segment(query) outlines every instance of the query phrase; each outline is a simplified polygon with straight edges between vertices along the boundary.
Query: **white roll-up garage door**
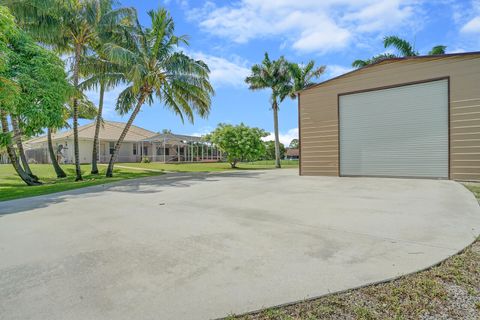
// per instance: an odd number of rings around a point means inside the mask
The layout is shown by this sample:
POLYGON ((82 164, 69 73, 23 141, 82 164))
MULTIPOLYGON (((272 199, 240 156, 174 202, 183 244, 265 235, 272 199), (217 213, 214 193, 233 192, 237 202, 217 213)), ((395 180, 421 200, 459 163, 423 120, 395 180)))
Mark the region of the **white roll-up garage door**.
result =
POLYGON ((448 80, 442 80, 424 83, 352 94, 341 95, 339 99, 340 151, 340 174, 344 176, 382 176, 448 178, 449 155, 448 126, 448 80))

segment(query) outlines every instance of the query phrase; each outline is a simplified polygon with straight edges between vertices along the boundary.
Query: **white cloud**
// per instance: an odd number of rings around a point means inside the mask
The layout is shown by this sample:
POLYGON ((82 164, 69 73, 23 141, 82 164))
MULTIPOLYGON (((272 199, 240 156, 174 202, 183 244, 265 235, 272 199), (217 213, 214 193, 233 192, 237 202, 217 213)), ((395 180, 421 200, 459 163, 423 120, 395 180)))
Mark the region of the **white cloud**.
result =
POLYGON ((241 87, 245 86, 244 80, 250 72, 250 70, 247 66, 247 62, 237 57, 230 60, 221 57, 210 55, 200 52, 188 52, 192 57, 204 61, 209 67, 211 72, 210 77, 213 86, 217 88, 223 86, 241 87))
MULTIPOLYGON (((293 128, 284 133, 280 132, 279 137, 280 142, 286 146, 287 147, 289 146, 290 142, 294 139, 298 139, 299 134, 298 133, 298 128, 293 128)), ((274 141, 275 137, 273 132, 266 137, 262 138, 264 142, 265 141, 274 141)))
POLYGON ((328 65, 326 69, 326 78, 328 79, 333 78, 351 71, 354 69, 352 67, 348 67, 339 65, 328 65))
POLYGON ((461 32, 466 33, 480 33, 480 16, 477 16, 469 21, 461 28, 461 32))
POLYGON ((253 39, 266 38, 279 38, 282 43, 287 43, 299 52, 313 52, 324 53, 341 49, 352 43, 356 33, 361 32, 365 33, 384 32, 410 26, 413 20, 420 19, 411 19, 412 15, 417 14, 422 1, 416 0, 303 0, 299 1, 283 0, 240 0, 232 4, 223 4, 219 6, 212 2, 208 2, 201 7, 189 9, 188 17, 192 20, 197 21, 200 27, 211 34, 222 37, 238 43, 245 43, 253 39))
POLYGON ((216 128, 214 128, 210 126, 206 126, 199 129, 199 130, 195 132, 190 134, 191 136, 195 136, 200 137, 208 134, 212 132, 216 128))

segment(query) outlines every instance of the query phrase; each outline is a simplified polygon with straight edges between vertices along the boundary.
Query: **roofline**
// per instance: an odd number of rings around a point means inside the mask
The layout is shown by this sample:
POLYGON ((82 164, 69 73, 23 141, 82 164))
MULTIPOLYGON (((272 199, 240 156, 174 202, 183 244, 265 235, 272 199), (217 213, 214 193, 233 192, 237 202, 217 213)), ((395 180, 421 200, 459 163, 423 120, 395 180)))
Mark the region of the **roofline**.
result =
POLYGON ((452 53, 448 54, 432 55, 412 56, 404 57, 389 58, 381 60, 363 67, 359 68, 353 70, 335 77, 316 84, 310 86, 301 90, 296 91, 295 93, 298 94, 311 89, 332 81, 346 76, 367 68, 370 68, 389 61, 391 62, 395 62, 409 60, 418 59, 435 58, 450 57, 463 56, 476 55, 480 55, 480 51, 471 51, 473 52, 452 53))

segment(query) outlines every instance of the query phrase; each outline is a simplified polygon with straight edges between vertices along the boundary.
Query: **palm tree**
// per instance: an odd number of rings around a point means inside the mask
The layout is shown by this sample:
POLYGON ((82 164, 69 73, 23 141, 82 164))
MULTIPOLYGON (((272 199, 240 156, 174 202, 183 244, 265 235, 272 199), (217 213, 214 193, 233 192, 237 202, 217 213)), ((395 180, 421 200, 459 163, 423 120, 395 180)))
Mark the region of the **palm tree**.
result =
POLYGON ((12 127, 13 131, 13 139, 17 147, 18 157, 19 155, 24 170, 33 180, 37 181, 39 180, 37 176, 32 173, 32 172, 24 151, 22 138, 23 134, 19 122, 21 121, 19 117, 17 115, 11 114, 10 117, 12 127))
POLYGON ((438 46, 434 46, 429 52, 428 55, 441 55, 446 53, 446 49, 447 47, 443 45, 436 45, 438 46))
POLYGON ((265 53, 265 57, 261 64, 253 65, 251 71, 251 75, 246 78, 245 81, 249 85, 249 89, 254 90, 271 89, 271 93, 270 100, 274 118, 275 151, 275 164, 276 168, 280 168, 280 148, 278 122, 278 117, 279 105, 286 97, 291 95, 292 91, 291 77, 289 70, 289 64, 283 56, 276 60, 271 61, 267 53, 265 53))
POLYGON ((96 116, 92 155, 92 161, 91 174, 98 174, 97 158, 98 156, 98 143, 100 128, 103 121, 103 116, 104 96, 106 91, 112 89, 125 80, 123 71, 120 65, 110 62, 102 52, 100 47, 97 51, 98 53, 92 56, 85 57, 82 62, 81 65, 82 74, 88 77, 80 84, 80 88, 87 90, 90 89, 99 89, 99 97, 98 112, 96 116))
MULTIPOLYGON (((99 29, 116 24, 125 17, 132 14, 132 9, 123 8, 112 10, 114 0, 3 0, 3 3, 9 7, 20 22, 21 26, 31 33, 37 40, 54 47, 58 52, 72 54, 72 84, 78 89, 80 73, 80 61, 91 48, 92 43, 96 41, 99 29)), ((78 129, 78 106, 79 102, 76 97, 73 102, 73 122, 76 181, 82 180, 79 158, 78 129)))
POLYGON ((59 129, 71 127, 67 121, 73 117, 73 104, 74 94, 76 94, 79 102, 78 105, 78 117, 81 119, 93 119, 98 114, 98 110, 95 106, 83 93, 73 89, 72 94, 70 98, 70 102, 64 105, 63 116, 63 124, 58 127, 47 127, 47 143, 49 155, 53 166, 57 176, 57 178, 62 178, 66 177, 66 173, 63 170, 59 164, 57 159, 57 155, 54 149, 52 139, 52 133, 59 129))
POLYGON ((179 43, 188 44, 185 36, 178 37, 174 35, 175 26, 173 20, 166 10, 148 11, 151 22, 151 28, 143 28, 138 22, 130 28, 126 27, 122 37, 104 45, 106 56, 113 62, 128 67, 128 71, 125 75, 129 81, 129 85, 118 97, 116 108, 122 115, 132 111, 131 115, 116 144, 107 169, 106 176, 111 177, 113 173, 113 168, 119 149, 135 118, 140 111, 143 104, 152 104, 156 98, 162 102, 164 106, 180 116, 183 122, 184 114, 193 123, 195 112, 205 118, 210 111, 211 97, 214 91, 209 81, 209 68, 204 62, 192 59, 178 50, 179 43))
MULTIPOLYGON (((396 36, 388 36, 384 38, 384 46, 385 48, 393 46, 400 53, 399 57, 419 56, 419 52, 415 50, 412 44, 407 41, 396 36)), ((446 46, 442 45, 437 45, 432 48, 428 53, 428 55, 441 55, 446 53, 446 46)))
MULTIPOLYGON (((10 161, 18 175, 27 185, 32 186, 41 185, 42 183, 36 179, 32 178, 21 166, 14 149, 10 141, 5 141, 7 142, 2 143, 6 148, 10 161)), ((7 118, 7 112, 3 109, 0 108, 0 120, 2 132, 2 139, 5 139, 10 136, 9 126, 7 118)))
POLYGON ((387 59, 394 58, 398 57, 397 56, 393 54, 387 53, 383 53, 385 54, 380 54, 375 56, 370 59, 364 60, 359 59, 355 60, 352 64, 352 67, 359 68, 364 67, 371 64, 387 59))
MULTIPOLYGON (((394 47, 398 52, 398 54, 385 53, 381 54, 375 56, 370 59, 364 60, 359 59, 354 61, 352 64, 353 67, 360 68, 383 60, 393 58, 405 57, 418 56, 419 52, 415 50, 413 45, 406 40, 402 39, 397 36, 386 36, 383 41, 385 48, 394 47)), ((432 48, 428 53, 428 55, 441 55, 446 53, 446 46, 442 45, 437 45, 432 48)))
POLYGON ((302 65, 295 63, 289 63, 289 70, 293 84, 292 87, 292 98, 296 97, 295 93, 308 87, 315 84, 314 79, 318 78, 325 72, 326 68, 325 66, 315 67, 315 63, 312 59, 308 64, 302 65))
POLYGON ((400 53, 399 56, 404 57, 414 56, 418 56, 419 52, 415 50, 412 44, 411 44, 407 41, 398 37, 399 36, 386 36, 383 41, 384 43, 384 48, 393 47, 400 53))

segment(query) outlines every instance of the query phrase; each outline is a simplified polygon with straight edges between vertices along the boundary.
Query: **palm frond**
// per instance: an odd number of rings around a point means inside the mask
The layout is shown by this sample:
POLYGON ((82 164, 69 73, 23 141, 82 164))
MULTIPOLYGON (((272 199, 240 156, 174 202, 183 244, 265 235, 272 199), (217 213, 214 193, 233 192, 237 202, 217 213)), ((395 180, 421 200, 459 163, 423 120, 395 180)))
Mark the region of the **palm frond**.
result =
POLYGON ((384 38, 384 47, 387 48, 393 46, 396 50, 400 52, 401 55, 405 57, 412 56, 418 56, 418 52, 414 50, 413 46, 407 41, 398 37, 399 36, 388 36, 384 38))
POLYGON ((447 46, 441 45, 436 45, 438 46, 434 46, 429 52, 428 55, 442 55, 446 53, 446 50, 447 46))

